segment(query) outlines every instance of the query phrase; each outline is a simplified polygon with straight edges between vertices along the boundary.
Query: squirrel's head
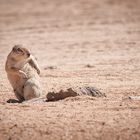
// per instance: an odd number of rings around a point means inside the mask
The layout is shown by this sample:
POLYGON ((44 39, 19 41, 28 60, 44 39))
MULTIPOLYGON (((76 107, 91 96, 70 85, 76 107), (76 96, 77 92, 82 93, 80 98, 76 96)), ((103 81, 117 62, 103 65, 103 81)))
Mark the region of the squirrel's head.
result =
POLYGON ((30 53, 28 49, 25 48, 21 45, 15 45, 12 50, 11 53, 12 58, 14 58, 16 60, 25 60, 30 57, 30 53))

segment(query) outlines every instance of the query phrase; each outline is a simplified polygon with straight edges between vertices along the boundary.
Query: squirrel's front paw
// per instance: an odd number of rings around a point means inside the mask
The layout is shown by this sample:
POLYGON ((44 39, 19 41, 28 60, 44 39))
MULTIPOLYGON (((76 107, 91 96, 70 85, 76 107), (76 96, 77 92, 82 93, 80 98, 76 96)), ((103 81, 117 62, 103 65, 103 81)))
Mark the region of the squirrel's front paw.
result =
POLYGON ((27 74, 24 72, 20 70, 20 72, 19 70, 20 74, 24 77, 22 78, 26 78, 24 79, 28 78, 27 74))
POLYGON ((23 74, 23 78, 26 79, 28 78, 27 74, 23 74))

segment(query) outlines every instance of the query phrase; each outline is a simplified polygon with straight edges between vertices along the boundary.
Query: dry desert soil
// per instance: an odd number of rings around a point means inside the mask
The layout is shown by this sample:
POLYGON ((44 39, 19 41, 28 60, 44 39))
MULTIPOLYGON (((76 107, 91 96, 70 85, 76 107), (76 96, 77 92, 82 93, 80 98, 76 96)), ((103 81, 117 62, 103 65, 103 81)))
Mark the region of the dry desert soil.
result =
POLYGON ((130 96, 140 96, 140 0, 18 0, 0 0, 0 140, 140 140, 140 100, 134 100, 127 98, 130 96), (71 87, 82 86, 92 86, 98 88, 101 92, 105 93, 107 97, 95 98, 97 97, 84 96, 70 97, 56 102, 34 103, 15 103, 15 104, 5 102, 11 98, 16 99, 13 92, 5 71, 4 67, 7 55, 15 44, 22 44, 31 50, 32 54, 37 58, 42 71, 41 74, 42 83, 44 90, 44 96, 48 92, 54 90, 66 89, 71 87))

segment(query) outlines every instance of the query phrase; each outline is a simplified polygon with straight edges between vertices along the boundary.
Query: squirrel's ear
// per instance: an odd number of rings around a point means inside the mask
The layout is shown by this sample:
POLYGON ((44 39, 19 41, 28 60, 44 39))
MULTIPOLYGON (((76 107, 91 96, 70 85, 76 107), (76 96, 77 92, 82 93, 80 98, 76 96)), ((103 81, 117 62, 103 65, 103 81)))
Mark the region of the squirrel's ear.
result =
POLYGON ((12 49, 12 50, 16 50, 21 47, 23 46, 19 44, 16 45, 14 45, 12 49))
POLYGON ((16 44, 12 49, 14 52, 17 48, 17 47, 16 44))

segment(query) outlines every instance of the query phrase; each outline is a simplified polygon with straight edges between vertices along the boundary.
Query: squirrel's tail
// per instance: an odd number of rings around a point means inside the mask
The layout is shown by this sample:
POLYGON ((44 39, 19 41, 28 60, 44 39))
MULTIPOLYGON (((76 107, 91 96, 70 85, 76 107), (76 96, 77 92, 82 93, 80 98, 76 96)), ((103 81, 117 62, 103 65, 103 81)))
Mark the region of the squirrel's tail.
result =
POLYGON ((64 99, 68 97, 72 97, 80 95, 87 95, 95 97, 106 97, 106 96, 105 94, 101 92, 97 89, 93 87, 77 87, 75 88, 69 88, 66 90, 61 90, 57 92, 48 92, 47 96, 46 94, 47 100, 48 101, 55 101, 64 99))

